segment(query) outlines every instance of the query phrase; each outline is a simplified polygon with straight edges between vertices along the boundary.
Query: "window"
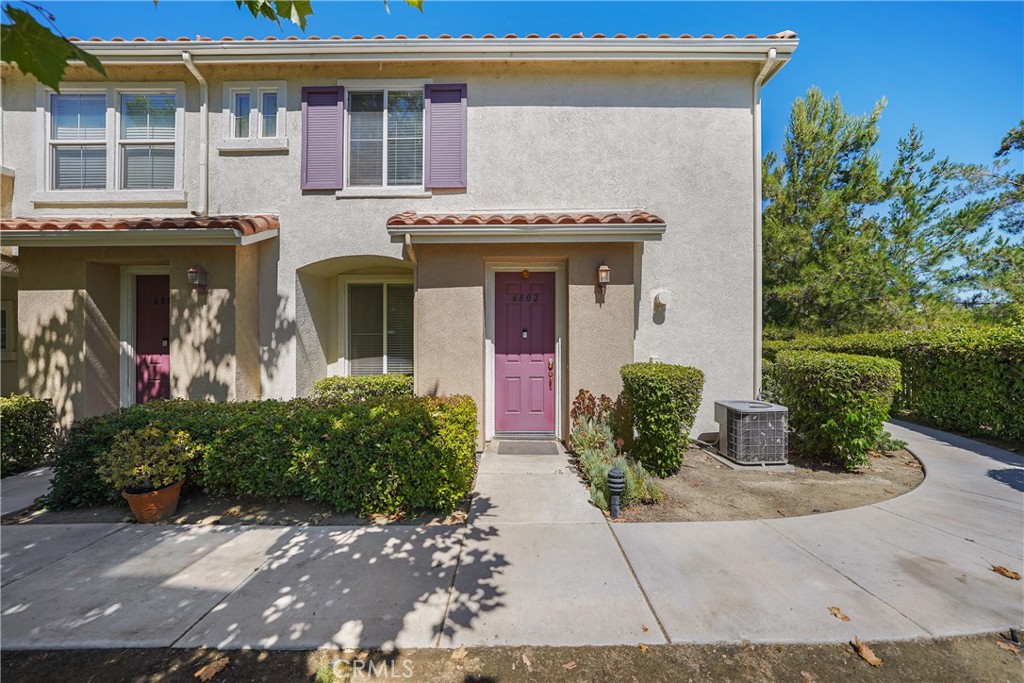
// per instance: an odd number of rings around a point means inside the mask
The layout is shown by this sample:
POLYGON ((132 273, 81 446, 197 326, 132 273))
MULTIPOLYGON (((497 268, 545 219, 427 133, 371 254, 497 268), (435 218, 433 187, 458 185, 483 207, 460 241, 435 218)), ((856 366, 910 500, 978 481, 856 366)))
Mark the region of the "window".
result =
POLYGON ((278 121, 283 117, 284 87, 283 82, 265 82, 267 83, 226 84, 230 107, 230 129, 227 137, 237 140, 245 140, 262 138, 269 139, 277 138, 279 134, 278 121))
POLYGON ((413 285, 408 283, 350 283, 347 288, 347 328, 348 332, 347 351, 350 375, 361 376, 393 373, 400 374, 413 374, 413 285))
POLYGON ((170 189, 174 187, 175 173, 175 126, 176 108, 174 95, 166 93, 138 94, 121 93, 120 98, 120 117, 121 185, 123 189, 170 189))
POLYGON ((107 186, 106 133, 106 94, 53 94, 50 98, 50 113, 49 142, 51 158, 53 189, 101 189, 107 186))
POLYGON ((9 301, 0 302, 0 353, 3 360, 10 360, 14 355, 15 346, 14 339, 14 332, 13 303, 9 301))
POLYGON ((47 137, 46 172, 40 174, 39 190, 70 191, 123 190, 173 190, 181 186, 181 104, 183 100, 183 86, 175 84, 165 89, 155 89, 146 84, 123 84, 85 88, 79 93, 46 93, 45 128, 47 137))
POLYGON ((423 122, 424 100, 422 89, 384 89, 371 91, 352 91, 347 94, 348 138, 348 185, 355 187, 405 186, 420 186, 423 182, 423 122))

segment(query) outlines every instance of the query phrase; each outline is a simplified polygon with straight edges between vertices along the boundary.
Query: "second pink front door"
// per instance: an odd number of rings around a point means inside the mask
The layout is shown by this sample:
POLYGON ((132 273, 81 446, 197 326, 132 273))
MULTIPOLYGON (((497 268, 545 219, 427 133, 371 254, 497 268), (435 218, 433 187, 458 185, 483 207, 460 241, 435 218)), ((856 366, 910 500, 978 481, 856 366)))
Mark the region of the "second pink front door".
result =
POLYGON ((529 432, 554 433, 555 382, 555 275, 550 272, 529 273, 528 278, 519 272, 495 274, 495 427, 497 432, 529 432))

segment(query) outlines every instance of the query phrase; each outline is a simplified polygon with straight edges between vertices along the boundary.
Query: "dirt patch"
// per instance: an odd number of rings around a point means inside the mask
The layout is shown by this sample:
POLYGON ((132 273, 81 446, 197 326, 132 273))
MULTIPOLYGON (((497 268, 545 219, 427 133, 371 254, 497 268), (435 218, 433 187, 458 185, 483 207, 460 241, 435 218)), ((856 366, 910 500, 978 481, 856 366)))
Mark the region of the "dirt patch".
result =
MULTIPOLYGON (((229 497, 204 493, 196 487, 183 491, 176 514, 159 524, 231 525, 235 524, 258 525, 314 526, 383 525, 389 524, 424 525, 459 524, 466 522, 469 506, 469 498, 451 515, 423 515, 400 518, 376 517, 368 519, 351 514, 336 513, 327 505, 296 498, 277 501, 247 497, 229 497)), ((39 506, 11 518, 4 520, 4 524, 55 524, 136 522, 126 504, 56 511, 46 510, 39 506)))
POLYGON ((876 454, 868 466, 852 472, 791 454, 792 471, 779 471, 768 468, 734 470, 703 450, 693 447, 688 453, 679 474, 656 481, 666 496, 662 502, 650 505, 635 505, 623 511, 620 520, 630 522, 703 521, 744 520, 803 516, 857 507, 892 498, 912 490, 924 480, 921 463, 905 449, 888 455, 876 454))
POLYGON ((371 652, 343 653, 332 651, 231 651, 160 649, 29 651, 5 652, 0 667, 4 683, 38 681, 103 681, 113 683, 195 683, 194 672, 225 655, 230 663, 212 678, 213 683, 300 682, 333 683, 392 680, 427 681, 434 683, 490 683, 615 681, 651 683, 684 681, 781 682, 811 683, 831 681, 894 683, 953 681, 964 683, 1020 683, 1023 657, 1004 647, 1009 642, 997 634, 869 644, 884 663, 876 668, 861 660, 847 644, 803 645, 671 645, 639 647, 503 647, 454 650, 408 650, 387 654, 371 652), (375 676, 368 673, 370 661, 374 663, 375 676))

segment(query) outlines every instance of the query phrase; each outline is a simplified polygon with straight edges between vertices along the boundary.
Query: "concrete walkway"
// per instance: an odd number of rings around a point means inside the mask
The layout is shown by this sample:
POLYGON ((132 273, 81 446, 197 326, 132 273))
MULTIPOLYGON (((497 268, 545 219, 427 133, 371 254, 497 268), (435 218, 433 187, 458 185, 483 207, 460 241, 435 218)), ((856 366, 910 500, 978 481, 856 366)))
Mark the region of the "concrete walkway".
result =
POLYGON ((46 494, 53 475, 50 469, 44 467, 0 479, 0 517, 5 517, 19 513, 31 507, 36 499, 46 494))
POLYGON ((1024 624, 1024 585, 988 570, 993 563, 1021 572, 1024 559, 1024 459, 997 448, 910 425, 893 425, 894 436, 905 440, 926 465, 926 481, 915 491, 876 505, 816 516, 766 521, 608 525, 590 503, 563 455, 514 455, 500 445, 484 453, 469 522, 465 526, 311 527, 184 527, 105 524, 3 526, 0 530, 0 644, 4 648, 207 646, 223 648, 422 647, 499 644, 520 645, 634 644, 642 642, 820 642, 963 634, 1003 629, 1024 624), (827 612, 837 606, 851 619, 844 623, 827 612))

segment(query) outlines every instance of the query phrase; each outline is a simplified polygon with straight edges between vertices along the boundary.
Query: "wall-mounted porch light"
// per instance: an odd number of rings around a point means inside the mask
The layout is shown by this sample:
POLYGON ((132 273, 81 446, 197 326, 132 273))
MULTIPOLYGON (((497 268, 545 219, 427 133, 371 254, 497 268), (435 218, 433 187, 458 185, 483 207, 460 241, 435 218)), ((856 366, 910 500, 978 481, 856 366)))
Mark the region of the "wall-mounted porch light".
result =
POLYGON ((196 264, 190 267, 187 272, 187 278, 189 283, 193 290, 202 295, 206 294, 207 290, 207 272, 200 265, 196 264))
POLYGON ((610 283, 610 276, 611 268, 602 262, 597 271, 598 282, 602 295, 605 294, 607 285, 610 283))

